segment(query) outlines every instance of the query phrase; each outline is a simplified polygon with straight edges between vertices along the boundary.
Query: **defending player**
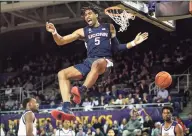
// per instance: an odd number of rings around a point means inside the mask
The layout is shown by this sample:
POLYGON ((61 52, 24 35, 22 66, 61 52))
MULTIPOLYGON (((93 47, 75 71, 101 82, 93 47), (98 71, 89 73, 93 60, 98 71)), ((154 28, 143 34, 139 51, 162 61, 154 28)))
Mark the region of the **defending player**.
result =
POLYGON ((161 132, 161 136, 184 136, 182 128, 178 123, 172 120, 173 108, 168 106, 164 106, 162 109, 162 115, 164 122, 162 125, 161 132))
POLYGON ((38 105, 36 101, 36 99, 32 98, 27 98, 23 100, 23 108, 25 108, 25 110, 20 119, 19 124, 18 136, 35 136, 37 135, 36 124, 36 119, 34 113, 35 112, 38 110, 38 105))

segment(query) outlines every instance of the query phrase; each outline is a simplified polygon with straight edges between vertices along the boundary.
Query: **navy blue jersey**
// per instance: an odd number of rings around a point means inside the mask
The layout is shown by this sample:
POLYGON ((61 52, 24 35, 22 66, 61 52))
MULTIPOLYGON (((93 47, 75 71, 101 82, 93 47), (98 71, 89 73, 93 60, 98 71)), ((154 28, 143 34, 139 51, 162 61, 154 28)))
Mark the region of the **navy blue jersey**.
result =
POLYGON ((88 26, 84 28, 85 39, 85 43, 87 48, 87 57, 93 58, 94 57, 107 57, 111 58, 112 57, 111 44, 111 39, 110 24, 101 24, 97 27, 92 27, 88 26))

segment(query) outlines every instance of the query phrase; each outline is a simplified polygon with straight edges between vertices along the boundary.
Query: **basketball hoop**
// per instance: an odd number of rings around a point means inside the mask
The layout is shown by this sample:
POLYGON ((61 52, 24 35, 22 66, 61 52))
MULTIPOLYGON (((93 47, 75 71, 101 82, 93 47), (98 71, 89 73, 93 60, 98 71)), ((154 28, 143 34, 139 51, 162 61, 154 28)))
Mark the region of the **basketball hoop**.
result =
POLYGON ((115 6, 114 7, 110 7, 105 9, 105 14, 106 14, 115 21, 115 23, 121 26, 118 32, 122 32, 126 30, 127 30, 127 28, 129 25, 129 19, 134 20, 135 18, 135 16, 133 14, 129 13, 128 13, 124 10, 119 7, 115 6))

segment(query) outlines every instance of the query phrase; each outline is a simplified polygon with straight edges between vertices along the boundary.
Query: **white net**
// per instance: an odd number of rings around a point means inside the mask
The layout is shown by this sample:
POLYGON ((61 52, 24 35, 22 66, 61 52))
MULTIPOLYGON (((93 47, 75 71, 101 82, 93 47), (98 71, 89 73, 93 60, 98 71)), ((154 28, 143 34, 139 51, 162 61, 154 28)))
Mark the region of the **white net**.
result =
POLYGON ((122 13, 119 13, 118 10, 120 9, 111 9, 109 14, 109 12, 105 13, 112 18, 114 20, 116 24, 120 25, 119 31, 117 32, 122 32, 126 30, 128 29, 126 28, 130 25, 129 23, 129 19, 134 20, 135 18, 135 16, 133 14, 129 13, 127 13, 124 9, 122 13))

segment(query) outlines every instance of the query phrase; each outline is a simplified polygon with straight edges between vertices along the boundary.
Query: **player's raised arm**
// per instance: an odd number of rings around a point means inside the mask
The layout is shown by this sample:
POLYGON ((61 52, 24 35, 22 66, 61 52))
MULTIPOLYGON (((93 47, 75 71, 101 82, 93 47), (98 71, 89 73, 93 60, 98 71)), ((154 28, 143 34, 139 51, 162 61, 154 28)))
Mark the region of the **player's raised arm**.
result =
POLYGON ((35 118, 33 113, 31 112, 27 112, 29 113, 26 113, 25 117, 26 131, 26 136, 34 136, 33 133, 33 122, 35 118))
POLYGON ((81 28, 75 31, 71 34, 64 36, 60 36, 57 32, 56 28, 55 27, 52 23, 48 23, 47 21, 46 26, 46 30, 51 33, 52 33, 54 39, 58 46, 59 44, 59 46, 64 45, 70 43, 76 40, 84 38, 84 35, 83 28, 81 28))
POLYGON ((116 37, 116 31, 113 25, 111 24, 110 24, 111 40, 112 46, 114 49, 115 50, 121 51, 122 50, 129 49, 139 44, 148 39, 148 34, 147 32, 143 33, 139 33, 135 38, 133 41, 129 42, 126 44, 120 44, 117 38, 116 37))

